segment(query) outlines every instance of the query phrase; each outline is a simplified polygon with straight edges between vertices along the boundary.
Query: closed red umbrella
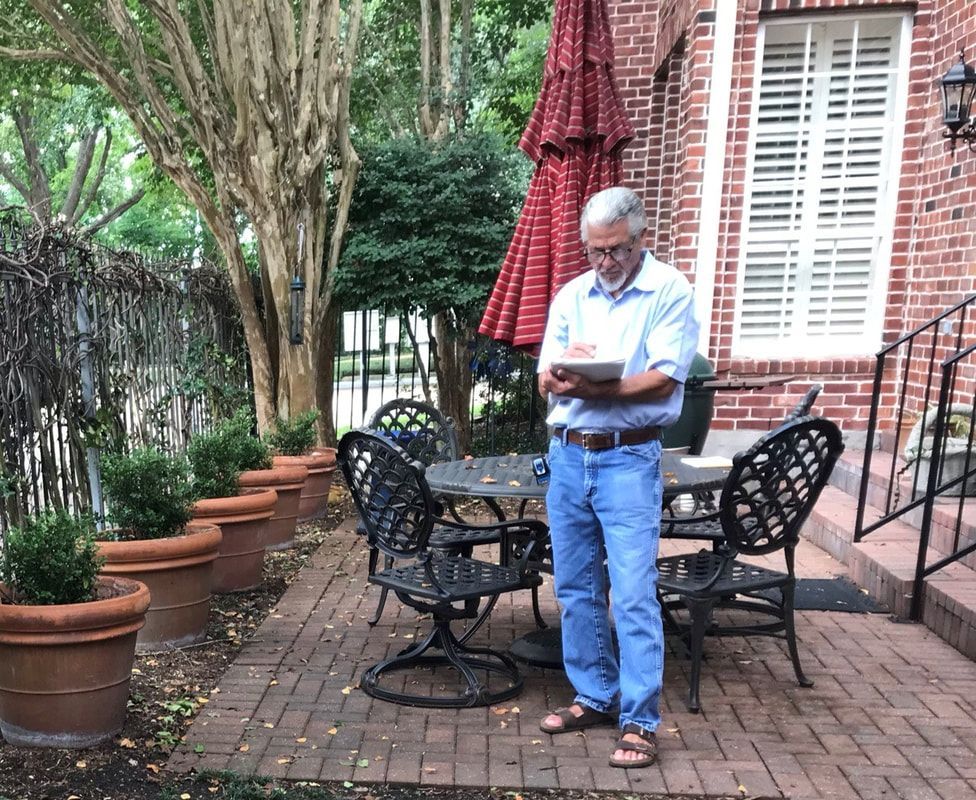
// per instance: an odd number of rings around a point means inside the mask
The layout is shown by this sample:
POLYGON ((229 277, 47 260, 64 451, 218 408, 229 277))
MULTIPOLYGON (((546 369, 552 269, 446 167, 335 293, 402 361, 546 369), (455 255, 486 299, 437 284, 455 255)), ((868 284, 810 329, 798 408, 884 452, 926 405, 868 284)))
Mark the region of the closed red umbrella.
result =
POLYGON ((557 0, 542 89, 519 146, 537 164, 517 226, 479 328, 481 333, 534 353, 543 337, 550 300, 564 284, 587 269, 579 233, 580 212, 587 197, 621 181, 621 152, 635 134, 625 114, 613 77, 613 47, 605 0, 557 0))

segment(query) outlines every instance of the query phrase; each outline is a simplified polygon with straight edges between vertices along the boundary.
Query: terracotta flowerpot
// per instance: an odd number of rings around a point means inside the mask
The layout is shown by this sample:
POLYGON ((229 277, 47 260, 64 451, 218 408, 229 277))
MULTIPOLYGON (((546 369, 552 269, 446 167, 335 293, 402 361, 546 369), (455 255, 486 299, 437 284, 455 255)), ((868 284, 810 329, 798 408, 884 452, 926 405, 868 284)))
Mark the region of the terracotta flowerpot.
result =
POLYGON ((218 525, 222 533, 222 540, 213 569, 212 590, 217 593, 224 593, 248 590, 261 584, 268 522, 273 515, 278 496, 274 490, 243 490, 239 496, 199 500, 193 506, 193 522, 198 522, 218 525))
POLYGON ((138 633, 137 649, 147 650, 175 647, 198 642, 205 638, 209 614, 213 568, 222 539, 221 529, 213 524, 190 522, 184 535, 168 538, 97 543, 100 552, 107 560, 101 574, 131 578, 145 583, 152 594, 145 626, 138 633))
POLYGON ((0 604, 0 733, 10 745, 82 748, 113 738, 123 727, 138 629, 142 628, 151 596, 145 584, 119 577, 99 577, 100 599, 79 604, 40 606, 0 604))
POLYGON ((298 511, 298 522, 321 518, 327 511, 329 494, 336 466, 336 448, 316 448, 303 455, 297 456, 274 456, 275 466, 305 466, 308 470, 308 475, 301 493, 298 511))
POLYGON ((266 470, 252 470, 243 472, 240 477, 240 485, 242 489, 274 489, 277 493, 277 504, 268 526, 265 543, 266 548, 270 550, 282 550, 294 546, 294 539, 301 493, 308 474, 308 469, 304 466, 279 466, 266 470))

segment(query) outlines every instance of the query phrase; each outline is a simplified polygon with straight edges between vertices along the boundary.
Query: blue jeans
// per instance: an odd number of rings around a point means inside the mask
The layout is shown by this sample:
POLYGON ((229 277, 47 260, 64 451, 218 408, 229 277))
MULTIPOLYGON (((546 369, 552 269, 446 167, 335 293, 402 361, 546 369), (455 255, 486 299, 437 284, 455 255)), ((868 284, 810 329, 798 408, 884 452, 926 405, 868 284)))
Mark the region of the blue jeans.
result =
POLYGON ((620 725, 632 722, 652 731, 660 724, 659 702, 663 678, 663 633, 660 606, 656 595, 658 547, 662 499, 662 483, 660 471, 661 445, 659 441, 594 451, 553 438, 549 447, 551 478, 546 500, 553 548, 555 591, 561 607, 563 657, 566 673, 577 694, 574 701, 602 712, 619 707, 620 725), (613 610, 620 650, 619 665, 611 640, 604 557, 609 569, 613 610))

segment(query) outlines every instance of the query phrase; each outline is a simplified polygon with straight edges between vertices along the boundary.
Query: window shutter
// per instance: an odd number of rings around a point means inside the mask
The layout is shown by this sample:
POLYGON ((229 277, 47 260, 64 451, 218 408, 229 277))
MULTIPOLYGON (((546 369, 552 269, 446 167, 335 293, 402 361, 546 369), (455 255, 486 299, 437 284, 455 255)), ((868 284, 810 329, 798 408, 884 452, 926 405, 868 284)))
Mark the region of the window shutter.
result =
POLYGON ((769 354, 769 347, 794 354, 801 338, 808 352, 811 337, 823 343, 822 349, 838 352, 855 345, 864 348, 877 326, 874 299, 889 265, 878 263, 882 239, 891 235, 887 206, 899 65, 901 17, 890 17, 766 25, 754 109, 736 324, 736 350, 744 355, 769 354))

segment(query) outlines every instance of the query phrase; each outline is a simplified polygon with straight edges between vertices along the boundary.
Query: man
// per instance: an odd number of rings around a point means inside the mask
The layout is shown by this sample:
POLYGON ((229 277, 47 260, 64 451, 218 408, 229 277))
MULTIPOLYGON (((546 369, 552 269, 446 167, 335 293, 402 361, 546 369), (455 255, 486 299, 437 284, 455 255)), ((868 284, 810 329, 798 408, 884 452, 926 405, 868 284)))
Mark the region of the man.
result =
POLYGON ((538 391, 556 401, 548 420, 554 431, 549 453, 551 473, 547 504, 553 549, 556 596, 561 605, 563 656, 566 673, 576 692, 574 703, 543 718, 541 730, 555 734, 618 721, 622 733, 609 760, 612 767, 646 767, 656 760, 655 730, 660 722, 659 703, 663 674, 663 631, 656 591, 656 567, 662 498, 660 429, 676 422, 682 406, 683 386, 698 342, 691 286, 681 273, 641 248, 648 220, 638 196, 628 188, 616 187, 592 195, 582 213, 581 232, 586 256, 593 269, 567 284, 553 300, 539 362, 538 391), (553 360, 571 358, 625 359, 623 378, 596 383, 563 368, 551 369, 553 360), (619 664, 612 645, 607 596, 610 587, 619 644, 619 664))

